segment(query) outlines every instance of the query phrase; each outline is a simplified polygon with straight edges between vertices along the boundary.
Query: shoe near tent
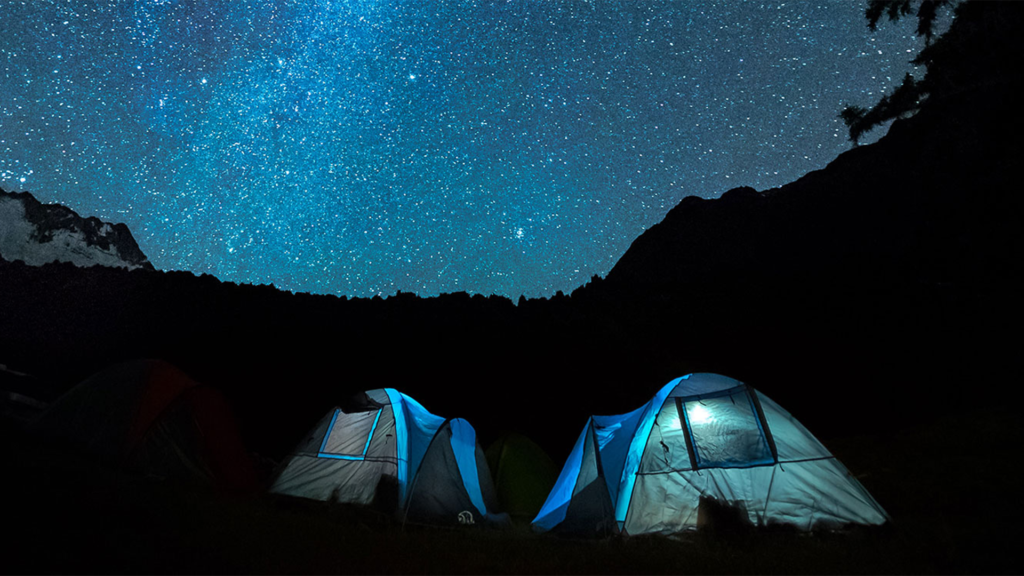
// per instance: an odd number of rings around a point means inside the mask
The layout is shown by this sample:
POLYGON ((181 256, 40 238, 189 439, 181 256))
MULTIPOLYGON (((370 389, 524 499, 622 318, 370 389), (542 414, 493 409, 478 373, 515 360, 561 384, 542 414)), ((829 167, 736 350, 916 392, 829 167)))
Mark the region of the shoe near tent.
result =
POLYGON ((498 506, 515 520, 528 523, 537 515, 551 490, 559 474, 558 466, 543 449, 526 436, 516 433, 509 433, 501 436, 486 449, 485 454, 494 482, 498 506))
POLYGON ((252 461, 244 447, 234 416, 226 400, 219 391, 196 382, 175 366, 161 360, 135 360, 113 366, 96 374, 77 385, 60 397, 29 426, 29 430, 62 446, 80 450, 114 465, 136 470, 149 476, 209 484, 230 490, 247 491, 255 490, 257 482, 252 461))
POLYGON ((694 529, 702 524, 709 508, 701 505, 702 499, 740 511, 753 525, 788 525, 805 530, 837 527, 850 524, 877 525, 886 522, 889 517, 867 491, 811 433, 779 405, 751 387, 725 376, 700 372, 675 379, 662 388, 649 403, 624 415, 591 417, 577 441, 555 485, 533 523, 534 530, 583 535, 616 533, 637 534, 670 534, 694 529))
POLYGON ((373 506, 394 513, 404 521, 434 524, 499 524, 507 521, 507 515, 495 513, 496 502, 492 480, 472 426, 463 419, 446 419, 431 413, 412 398, 393 389, 376 389, 359 395, 345 407, 337 407, 324 416, 280 467, 269 491, 273 493, 319 500, 373 506))

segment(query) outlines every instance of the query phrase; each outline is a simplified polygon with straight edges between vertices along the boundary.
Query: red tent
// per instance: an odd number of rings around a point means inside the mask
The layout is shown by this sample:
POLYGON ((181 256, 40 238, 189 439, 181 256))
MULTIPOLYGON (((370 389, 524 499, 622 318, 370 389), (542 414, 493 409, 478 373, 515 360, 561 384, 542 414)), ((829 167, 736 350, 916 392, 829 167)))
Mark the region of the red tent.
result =
POLYGON ((244 447, 234 416, 225 398, 218 390, 199 384, 173 365, 159 360, 137 360, 116 365, 98 373, 77 385, 57 400, 30 428, 64 446, 83 450, 113 464, 134 469, 151 476, 206 482, 231 490, 252 490, 257 482, 252 462, 244 447))

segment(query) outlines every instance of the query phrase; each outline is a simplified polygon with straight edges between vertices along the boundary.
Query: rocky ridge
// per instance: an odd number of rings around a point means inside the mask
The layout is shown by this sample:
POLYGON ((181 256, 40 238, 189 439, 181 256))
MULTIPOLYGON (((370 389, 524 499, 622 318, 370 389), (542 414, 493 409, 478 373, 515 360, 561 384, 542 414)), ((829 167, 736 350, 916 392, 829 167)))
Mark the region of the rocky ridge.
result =
POLYGON ((30 265, 38 266, 52 262, 67 262, 84 267, 98 265, 137 269, 154 269, 125 224, 105 222, 95 217, 83 217, 70 208, 59 204, 43 204, 28 192, 7 192, 0 188, 0 257, 11 261, 20 260, 30 265))

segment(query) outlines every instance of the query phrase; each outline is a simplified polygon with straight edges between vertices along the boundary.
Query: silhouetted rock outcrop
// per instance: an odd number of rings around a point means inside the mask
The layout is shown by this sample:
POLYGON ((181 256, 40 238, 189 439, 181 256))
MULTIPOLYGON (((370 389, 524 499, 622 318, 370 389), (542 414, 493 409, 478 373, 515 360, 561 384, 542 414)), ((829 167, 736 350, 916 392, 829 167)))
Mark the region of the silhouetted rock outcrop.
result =
MULTIPOLYGON (((823 170, 812 172, 793 183, 759 193, 749 188, 734 189, 715 201, 687 197, 660 222, 635 241, 606 278, 605 287, 629 292, 669 292, 687 287, 743 279, 772 282, 813 274, 853 282, 864 277, 897 275, 912 281, 969 283, 986 278, 1012 278, 1020 270, 1021 236, 1018 232, 1024 197, 1019 191, 1020 121, 1011 113, 1015 105, 1009 94, 988 94, 986 110, 930 109, 911 119, 898 121, 880 142, 846 152, 823 170)), ((981 94, 964 95, 965 103, 981 94)))
POLYGON ((859 284, 870 278, 964 285, 1017 276, 1021 263, 1020 220, 1024 197, 1019 191, 1022 123, 1019 103, 1024 87, 1024 51, 1019 50, 1020 32, 1024 27, 1024 6, 1014 3, 968 2, 961 6, 949 31, 921 54, 928 67, 927 94, 915 116, 897 121, 878 143, 847 151, 822 170, 812 172, 788 185, 758 193, 750 188, 736 188, 715 201, 687 197, 660 222, 637 239, 608 275, 604 288, 632 294, 671 294, 686 287, 733 282, 778 283, 809 276, 836 282, 859 284))

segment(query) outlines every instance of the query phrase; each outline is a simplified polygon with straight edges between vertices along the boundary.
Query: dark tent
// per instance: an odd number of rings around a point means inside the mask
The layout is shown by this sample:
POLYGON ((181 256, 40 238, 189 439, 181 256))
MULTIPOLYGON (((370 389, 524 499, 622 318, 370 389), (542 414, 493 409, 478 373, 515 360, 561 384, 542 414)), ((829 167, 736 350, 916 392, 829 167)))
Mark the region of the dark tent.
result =
POLYGON ((487 448, 485 454, 493 479, 499 506, 514 519, 528 522, 537 515, 554 485, 560 471, 555 463, 541 447, 524 435, 516 433, 509 433, 500 437, 487 448))
POLYGON ((30 430, 52 440, 60 446, 80 450, 114 465, 129 468, 150 476, 206 483, 233 490, 250 490, 255 488, 256 480, 252 462, 244 447, 234 416, 223 395, 215 389, 201 385, 170 364, 157 360, 138 360, 119 364, 100 372, 77 385, 61 397, 30 426, 30 430))

